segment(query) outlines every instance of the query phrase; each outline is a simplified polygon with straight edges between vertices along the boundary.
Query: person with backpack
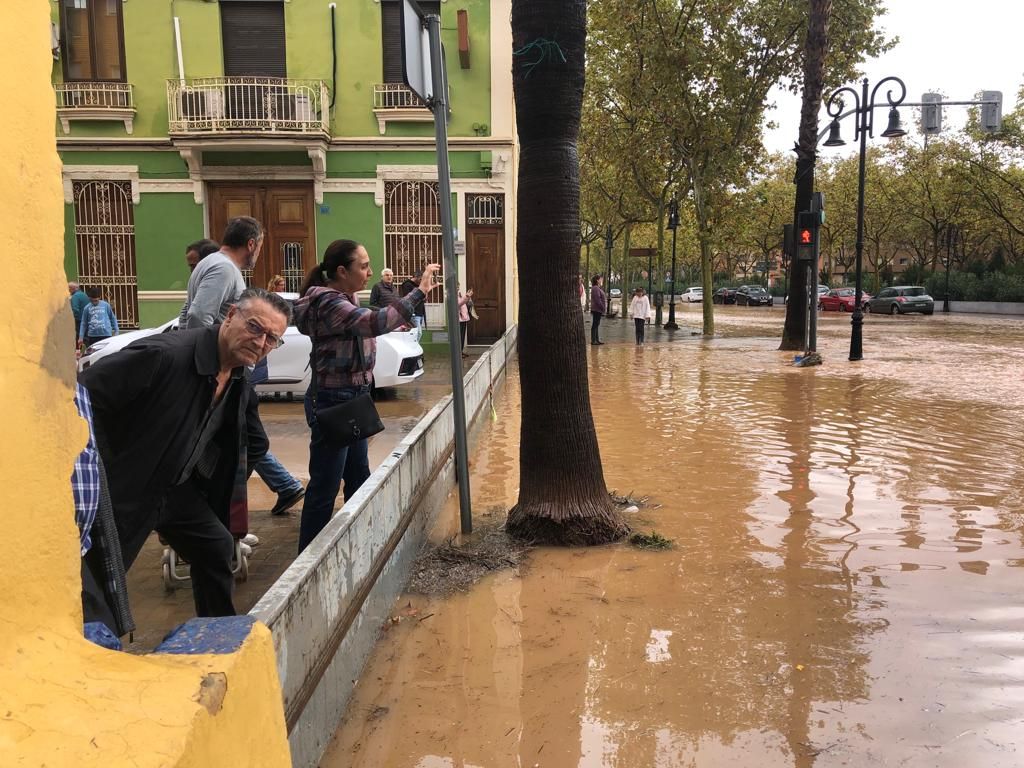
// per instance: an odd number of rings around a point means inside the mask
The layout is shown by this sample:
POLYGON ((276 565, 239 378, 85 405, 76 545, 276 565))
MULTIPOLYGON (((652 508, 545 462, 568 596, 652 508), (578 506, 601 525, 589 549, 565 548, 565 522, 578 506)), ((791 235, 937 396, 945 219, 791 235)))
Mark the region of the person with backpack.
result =
POLYGON ((102 293, 100 287, 89 287, 86 292, 90 303, 83 308, 79 329, 79 347, 86 348, 99 341, 120 333, 116 317, 110 304, 102 298, 102 293))

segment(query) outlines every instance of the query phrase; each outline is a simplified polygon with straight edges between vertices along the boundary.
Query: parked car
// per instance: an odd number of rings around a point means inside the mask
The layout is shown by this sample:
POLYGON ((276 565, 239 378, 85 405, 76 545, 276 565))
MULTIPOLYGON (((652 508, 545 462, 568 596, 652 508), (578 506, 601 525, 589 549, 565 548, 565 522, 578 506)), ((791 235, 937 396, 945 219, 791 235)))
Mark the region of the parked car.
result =
POLYGON ((932 315, 934 311, 934 301, 927 293, 926 288, 921 286, 893 286, 882 290, 868 302, 867 307, 868 311, 881 313, 900 314, 918 312, 928 315, 932 315))
POLYGON ((611 288, 609 292, 611 298, 619 298, 623 295, 621 289, 617 288, 611 288))
MULTIPOLYGON (((310 362, 311 342, 308 336, 301 334, 294 325, 289 325, 284 336, 284 344, 268 355, 268 380, 256 387, 258 394, 268 396, 303 397, 310 382, 310 362)), ((423 350, 419 342, 421 329, 413 328, 406 331, 396 331, 377 337, 377 350, 373 374, 375 388, 395 387, 412 381, 423 374, 423 350)), ((155 328, 126 332, 98 342, 87 348, 78 363, 79 372, 140 339, 158 333, 176 331, 179 319, 175 318, 155 328)), ((295 300, 298 294, 283 294, 284 299, 295 300)))
POLYGON ((819 297, 823 296, 829 293, 830 287, 826 285, 818 284, 817 287, 817 293, 819 297))
POLYGON ((721 288, 713 294, 712 301, 715 304, 736 304, 736 289, 730 288, 721 288))
POLYGON ((703 288, 698 286, 687 288, 679 297, 679 301, 684 301, 688 303, 701 302, 703 301, 703 288))
POLYGON ((743 285, 736 291, 735 300, 736 305, 755 306, 773 306, 774 301, 773 298, 764 287, 757 285, 743 285))
MULTIPOLYGON (((826 294, 819 297, 818 308, 821 311, 829 311, 852 312, 855 305, 855 289, 851 288, 832 289, 826 294)), ((872 297, 868 294, 862 291, 862 309, 866 311, 868 302, 872 297)))

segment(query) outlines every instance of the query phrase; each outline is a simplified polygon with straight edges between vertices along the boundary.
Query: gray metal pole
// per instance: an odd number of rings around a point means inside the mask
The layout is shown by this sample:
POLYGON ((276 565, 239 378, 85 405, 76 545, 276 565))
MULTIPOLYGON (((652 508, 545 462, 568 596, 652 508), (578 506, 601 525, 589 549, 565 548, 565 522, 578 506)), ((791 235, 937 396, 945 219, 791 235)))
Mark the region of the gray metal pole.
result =
POLYGON ((432 77, 433 97, 430 107, 434 115, 445 279, 445 300, 451 362, 456 469, 459 491, 461 531, 465 534, 472 533, 472 516, 468 461, 465 396, 463 379, 461 338, 457 296, 457 265, 454 253, 454 238, 452 228, 451 188, 447 138, 447 95, 440 31, 440 16, 432 14, 425 17, 428 33, 432 77))

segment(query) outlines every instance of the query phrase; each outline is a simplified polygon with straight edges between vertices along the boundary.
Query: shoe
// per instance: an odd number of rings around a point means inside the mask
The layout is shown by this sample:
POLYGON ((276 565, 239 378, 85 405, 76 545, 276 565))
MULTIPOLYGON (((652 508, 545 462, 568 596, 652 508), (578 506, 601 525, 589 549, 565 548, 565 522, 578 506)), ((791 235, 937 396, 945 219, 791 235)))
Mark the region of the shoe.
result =
POLYGON ((245 557, 249 557, 252 552, 252 547, 247 544, 243 540, 240 544, 239 549, 241 556, 245 557))
POLYGON ((260 541, 258 537, 251 533, 244 536, 241 540, 242 544, 250 547, 254 547, 259 545, 260 541))
POLYGON ((277 516, 286 514, 288 510, 304 497, 305 493, 305 488, 299 487, 298 489, 280 494, 277 501, 271 510, 271 515, 277 516))

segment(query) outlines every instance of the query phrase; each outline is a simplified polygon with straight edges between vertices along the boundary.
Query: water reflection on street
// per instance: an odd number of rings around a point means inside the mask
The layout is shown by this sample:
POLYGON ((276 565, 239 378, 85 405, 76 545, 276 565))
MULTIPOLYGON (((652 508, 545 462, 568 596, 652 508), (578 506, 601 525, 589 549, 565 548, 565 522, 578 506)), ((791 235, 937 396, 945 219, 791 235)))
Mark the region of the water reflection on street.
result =
MULTIPOLYGON (((675 539, 675 550, 648 554, 620 544, 591 550, 538 550, 522 574, 496 574, 468 594, 444 600, 402 598, 421 618, 396 624, 379 642, 323 766, 495 767, 504 766, 1019 766, 1024 764, 1024 606, 1020 598, 1024 545, 1022 399, 1024 320, 983 317, 868 317, 863 362, 847 363, 849 318, 835 315, 822 318, 820 344, 826 366, 805 370, 791 367, 792 354, 777 352, 782 309, 718 311, 719 336, 709 341, 689 336, 700 316, 686 310, 675 341, 660 333, 639 350, 610 322, 608 346, 590 349, 592 398, 607 482, 621 492, 650 496, 660 507, 642 510, 633 526, 675 539)), ((472 457, 475 510, 514 504, 518 483, 518 385, 514 369, 472 457)), ((457 502, 445 510, 441 535, 458 524, 457 502)))

